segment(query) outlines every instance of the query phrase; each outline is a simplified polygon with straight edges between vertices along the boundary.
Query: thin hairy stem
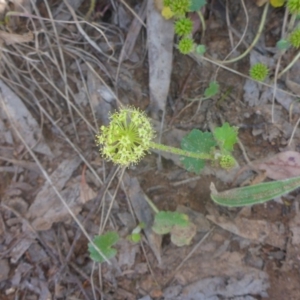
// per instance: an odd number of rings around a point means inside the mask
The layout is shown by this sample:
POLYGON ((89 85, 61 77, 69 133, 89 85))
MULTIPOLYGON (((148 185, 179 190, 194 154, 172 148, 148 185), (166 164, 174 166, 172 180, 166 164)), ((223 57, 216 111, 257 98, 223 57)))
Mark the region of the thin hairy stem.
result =
POLYGON ((153 142, 150 143, 150 148, 156 149, 162 151, 184 156, 198 159, 209 160, 213 160, 214 158, 214 156, 210 154, 204 153, 199 153, 191 152, 177 148, 160 144, 153 142))

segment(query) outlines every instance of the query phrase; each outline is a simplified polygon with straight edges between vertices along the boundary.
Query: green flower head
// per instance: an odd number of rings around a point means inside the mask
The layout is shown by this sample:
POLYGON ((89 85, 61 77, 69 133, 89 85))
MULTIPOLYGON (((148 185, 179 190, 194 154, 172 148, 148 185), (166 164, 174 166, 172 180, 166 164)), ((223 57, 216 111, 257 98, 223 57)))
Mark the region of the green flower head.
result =
MULTIPOLYGON (((183 16, 188 12, 191 5, 191 0, 173 0, 172 2, 171 0, 169 5, 171 9, 177 17, 179 17, 183 16)), ((166 2, 169 3, 169 1, 166 2)))
POLYGON ((255 80, 259 81, 263 81, 267 77, 269 70, 268 72, 268 68, 265 64, 261 63, 255 63, 251 68, 249 74, 250 72, 250 77, 255 80))
POLYGON ((188 54, 194 50, 195 46, 195 45, 192 39, 190 38, 182 38, 179 43, 178 46, 179 51, 183 54, 188 54))
POLYGON ((180 36, 187 35, 191 33, 193 28, 193 23, 190 18, 182 18, 175 22, 175 33, 180 36))
POLYGON ((222 155, 220 158, 219 163, 222 168, 227 170, 233 168, 236 164, 236 162, 234 158, 230 155, 222 155))
POLYGON ((150 122, 150 120, 145 114, 145 113, 135 108, 129 107, 127 108, 123 108, 118 112, 115 113, 110 116, 110 124, 107 126, 101 126, 100 132, 96 137, 96 143, 102 147, 102 156, 105 158, 123 166, 127 166, 131 164, 137 164, 149 149, 151 141, 154 137, 154 131, 150 122))
POLYGON ((286 5, 291 14, 299 14, 300 12, 300 0, 288 0, 286 5))
POLYGON ((293 47, 298 48, 296 49, 300 48, 300 28, 295 29, 291 34, 290 34, 288 39, 290 43, 293 47))

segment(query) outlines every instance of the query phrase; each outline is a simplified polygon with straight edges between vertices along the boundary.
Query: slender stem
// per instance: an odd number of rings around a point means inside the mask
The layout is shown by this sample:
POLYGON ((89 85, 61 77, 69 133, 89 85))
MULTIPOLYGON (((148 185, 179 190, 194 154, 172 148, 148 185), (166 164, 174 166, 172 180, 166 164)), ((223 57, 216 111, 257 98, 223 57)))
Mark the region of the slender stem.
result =
POLYGON ((247 49, 246 51, 239 56, 229 60, 223 61, 216 61, 222 64, 227 64, 235 62, 245 57, 254 47, 258 41, 264 28, 266 20, 267 13, 268 11, 269 3, 268 1, 265 5, 264 10, 262 15, 260 24, 256 35, 252 43, 247 49))
POLYGON ((201 12, 202 11, 197 11, 197 13, 200 19, 202 27, 202 32, 201 41, 202 43, 202 40, 204 37, 206 29, 206 26, 204 18, 201 12))
POLYGON ((166 152, 193 158, 207 160, 214 160, 214 156, 210 154, 204 153, 200 153, 192 152, 169 146, 164 145, 153 142, 151 142, 150 145, 151 148, 166 152))
POLYGON ((288 64, 288 66, 278 74, 278 78, 279 78, 291 68, 300 58, 300 51, 299 51, 292 61, 288 64))
POLYGON ((155 205, 145 193, 144 195, 147 202, 153 210, 155 213, 155 214, 159 213, 159 210, 155 205))
POLYGON ((289 34, 291 32, 294 26, 297 16, 297 14, 292 14, 291 18, 288 25, 288 30, 287 30, 289 34))

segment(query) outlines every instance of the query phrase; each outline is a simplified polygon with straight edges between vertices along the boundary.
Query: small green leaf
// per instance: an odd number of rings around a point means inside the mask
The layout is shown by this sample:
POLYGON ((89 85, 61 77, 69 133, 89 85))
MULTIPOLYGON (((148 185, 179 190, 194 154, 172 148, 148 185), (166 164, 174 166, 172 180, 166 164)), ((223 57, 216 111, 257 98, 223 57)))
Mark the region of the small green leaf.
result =
POLYGON ((206 0, 192 0, 191 3, 189 10, 192 11, 199 11, 205 4, 206 6, 206 0))
POLYGON ((181 227, 185 227, 189 225, 189 220, 188 216, 182 213, 177 212, 165 211, 159 211, 155 216, 154 223, 152 228, 155 233, 160 234, 166 234, 171 232, 172 228, 176 225, 181 227))
MULTIPOLYGON (((208 132, 203 132, 194 128, 190 133, 183 138, 181 142, 181 148, 184 150, 197 153, 210 153, 213 147, 218 146, 212 134, 208 132)), ((202 169, 204 168, 205 164, 205 160, 198 159, 194 158, 185 157, 181 157, 181 160, 186 170, 192 172, 199 174, 202 169)))
POLYGON ((204 55, 204 54, 206 51, 206 46, 201 44, 197 46, 196 49, 196 53, 198 53, 200 55, 204 55))
POLYGON ((276 43, 276 46, 278 49, 283 51, 288 49, 290 46, 290 42, 287 40, 282 39, 280 40, 276 43))
POLYGON ((141 239, 141 234, 139 233, 133 233, 129 236, 131 241, 135 243, 138 243, 141 239))
MULTIPOLYGON (((93 241, 94 243, 107 259, 109 259, 115 256, 117 252, 115 248, 110 248, 115 244, 116 244, 119 239, 119 237, 117 233, 113 231, 110 232, 107 232, 106 234, 95 236, 93 241)), ((91 259, 92 259, 97 262, 101 263, 105 261, 104 257, 99 253, 91 243, 89 243, 88 246, 88 250, 90 254, 91 259)))
POLYGON ((209 83, 209 87, 205 89, 204 94, 205 97, 211 97, 216 95, 219 91, 219 84, 215 81, 209 83))
POLYGON ((229 152, 233 151, 233 147, 237 142, 238 128, 233 126, 231 126, 226 122, 220 127, 215 128, 214 132, 214 136, 218 143, 221 149, 222 150, 229 151, 229 152))

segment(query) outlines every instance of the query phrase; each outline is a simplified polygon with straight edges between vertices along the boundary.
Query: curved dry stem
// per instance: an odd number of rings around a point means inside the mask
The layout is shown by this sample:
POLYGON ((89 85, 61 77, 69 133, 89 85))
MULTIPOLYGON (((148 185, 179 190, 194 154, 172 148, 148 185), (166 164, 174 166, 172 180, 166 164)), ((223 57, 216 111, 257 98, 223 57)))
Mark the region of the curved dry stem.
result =
MULTIPOLYGON (((103 232, 109 217, 114 203, 114 201, 119 190, 120 185, 123 179, 124 173, 126 169, 124 166, 121 170, 121 173, 119 177, 118 183, 113 196, 110 202, 110 205, 106 214, 105 219, 101 218, 100 222, 99 231, 99 236, 103 232)), ((116 174, 120 169, 119 167, 116 171, 116 174)), ((104 212, 104 206, 102 209, 102 212, 104 212)))
MULTIPOLYGON (((249 17, 246 6, 244 2, 244 0, 241 0, 241 1, 245 15, 246 21, 246 25, 244 29, 243 33, 240 39, 233 49, 231 50, 225 58, 224 60, 225 62, 227 58, 230 57, 231 54, 234 53, 243 41, 248 29, 249 21, 249 17)), ((217 77, 218 73, 220 69, 220 67, 219 65, 216 71, 215 80, 217 77)), ((226 18, 227 20, 227 17, 229 22, 228 14, 226 14, 226 18)), ((227 5, 227 2, 226 3, 227 5)))
MULTIPOLYGON (((233 73, 242 77, 250 80, 255 81, 264 86, 271 88, 273 88, 273 85, 263 82, 261 82, 254 80, 249 76, 242 73, 233 69, 222 64, 222 62, 215 61, 206 57, 192 54, 193 55, 189 55, 193 58, 200 64, 200 61, 201 59, 221 67, 222 68, 233 73)), ((292 97, 297 97, 296 95, 292 93, 287 91, 280 88, 278 88, 276 89, 292 97)))
POLYGON ((239 56, 229 60, 222 61, 216 60, 217 63, 222 64, 228 64, 236 62, 240 60, 246 56, 254 47, 258 41, 264 28, 266 20, 266 18, 269 6, 269 2, 268 1, 265 5, 261 19, 261 21, 256 35, 253 41, 250 46, 246 49, 246 51, 239 56))
POLYGON ((295 56, 291 62, 278 74, 278 78, 279 78, 291 68, 300 58, 300 50, 295 56))
POLYGON ((3 101, 3 108, 10 122, 10 123, 16 134, 27 150, 30 154, 41 171, 44 177, 64 206, 70 215, 76 223, 87 239, 105 260, 108 264, 112 264, 110 262, 102 252, 94 243, 92 239, 84 228, 81 223, 72 210, 71 210, 66 201, 62 196, 58 189, 56 187, 52 180, 36 155, 34 153, 25 140, 15 124, 13 118, 10 114, 8 109, 7 108, 5 103, 3 101))

